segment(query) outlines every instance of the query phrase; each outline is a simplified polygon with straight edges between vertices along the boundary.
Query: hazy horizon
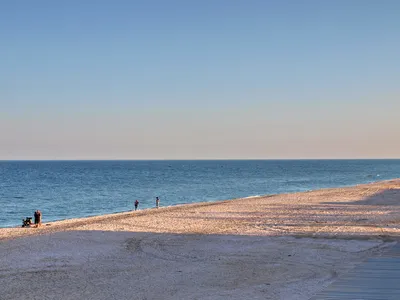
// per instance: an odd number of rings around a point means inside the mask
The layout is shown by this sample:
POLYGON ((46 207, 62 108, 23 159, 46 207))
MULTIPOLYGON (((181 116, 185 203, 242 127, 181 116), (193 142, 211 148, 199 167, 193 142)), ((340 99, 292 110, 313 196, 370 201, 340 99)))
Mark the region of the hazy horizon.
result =
POLYGON ((0 160, 108 160, 237 159, 399 159, 400 63, 398 57, 400 50, 400 1, 359 0, 326 2, 313 0, 303 1, 227 1, 219 0, 190 2, 177 0, 125 1, 70 1, 61 3, 48 0, 3 2, 0 12, 1 61, 0 76, 0 160))
POLYGON ((325 160, 330 161, 334 160, 343 161, 350 160, 348 161, 361 160, 400 160, 400 158, 283 158, 279 159, 275 158, 230 158, 226 158, 190 159, 129 159, 119 158, 117 159, 4 159, 0 159, 0 162, 62 162, 66 161, 77 162, 91 162, 89 161, 98 162, 126 161, 163 161, 295 161, 308 160, 312 161, 325 160))

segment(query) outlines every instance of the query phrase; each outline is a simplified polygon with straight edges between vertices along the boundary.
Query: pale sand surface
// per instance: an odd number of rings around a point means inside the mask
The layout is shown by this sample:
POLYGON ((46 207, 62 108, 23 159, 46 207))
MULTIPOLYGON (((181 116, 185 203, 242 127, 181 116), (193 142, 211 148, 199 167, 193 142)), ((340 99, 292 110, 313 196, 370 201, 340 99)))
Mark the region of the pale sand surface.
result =
POLYGON ((53 222, 38 228, 0 228, 0 299, 244 299, 307 299, 364 260, 373 255, 378 255, 396 242, 400 233, 400 179, 352 187, 217 202, 186 205, 103 216, 53 222))

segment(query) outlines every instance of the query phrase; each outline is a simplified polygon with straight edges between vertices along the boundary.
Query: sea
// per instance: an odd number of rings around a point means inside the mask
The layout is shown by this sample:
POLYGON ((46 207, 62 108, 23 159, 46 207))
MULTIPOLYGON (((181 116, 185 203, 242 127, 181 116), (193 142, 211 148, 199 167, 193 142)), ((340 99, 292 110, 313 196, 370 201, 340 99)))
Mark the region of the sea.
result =
POLYGON ((23 218, 32 217, 35 210, 41 210, 43 222, 99 215, 133 210, 135 200, 139 200, 139 209, 149 209, 155 207, 155 197, 160 197, 160 206, 171 206, 181 204, 199 202, 207 202, 272 194, 288 193, 314 190, 323 188, 340 187, 391 179, 400 178, 400 159, 384 160, 200 160, 118 161, 0 161, 0 227, 21 226, 23 218))

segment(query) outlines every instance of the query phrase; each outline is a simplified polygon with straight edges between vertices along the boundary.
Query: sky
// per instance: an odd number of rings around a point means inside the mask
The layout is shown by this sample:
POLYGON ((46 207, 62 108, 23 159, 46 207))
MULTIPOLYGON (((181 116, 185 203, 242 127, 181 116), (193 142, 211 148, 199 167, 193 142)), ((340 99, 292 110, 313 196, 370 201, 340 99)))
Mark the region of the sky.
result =
POLYGON ((400 1, 339 0, 335 1, 199 0, 187 1, 168 0, 76 0, 64 1, 42 0, 1 0, 0 8, 0 160, 39 159, 277 159, 332 158, 399 158, 400 140, 400 1))

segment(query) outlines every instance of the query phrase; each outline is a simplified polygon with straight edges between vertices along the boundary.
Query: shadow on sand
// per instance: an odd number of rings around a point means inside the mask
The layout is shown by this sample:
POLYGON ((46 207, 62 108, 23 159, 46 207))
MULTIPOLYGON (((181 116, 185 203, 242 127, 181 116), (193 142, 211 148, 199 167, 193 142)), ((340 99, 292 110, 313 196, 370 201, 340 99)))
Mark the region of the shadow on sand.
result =
POLYGON ((359 200, 348 202, 322 202, 322 204, 345 205, 367 205, 390 206, 395 206, 400 205, 400 189, 387 189, 377 193, 359 200))

